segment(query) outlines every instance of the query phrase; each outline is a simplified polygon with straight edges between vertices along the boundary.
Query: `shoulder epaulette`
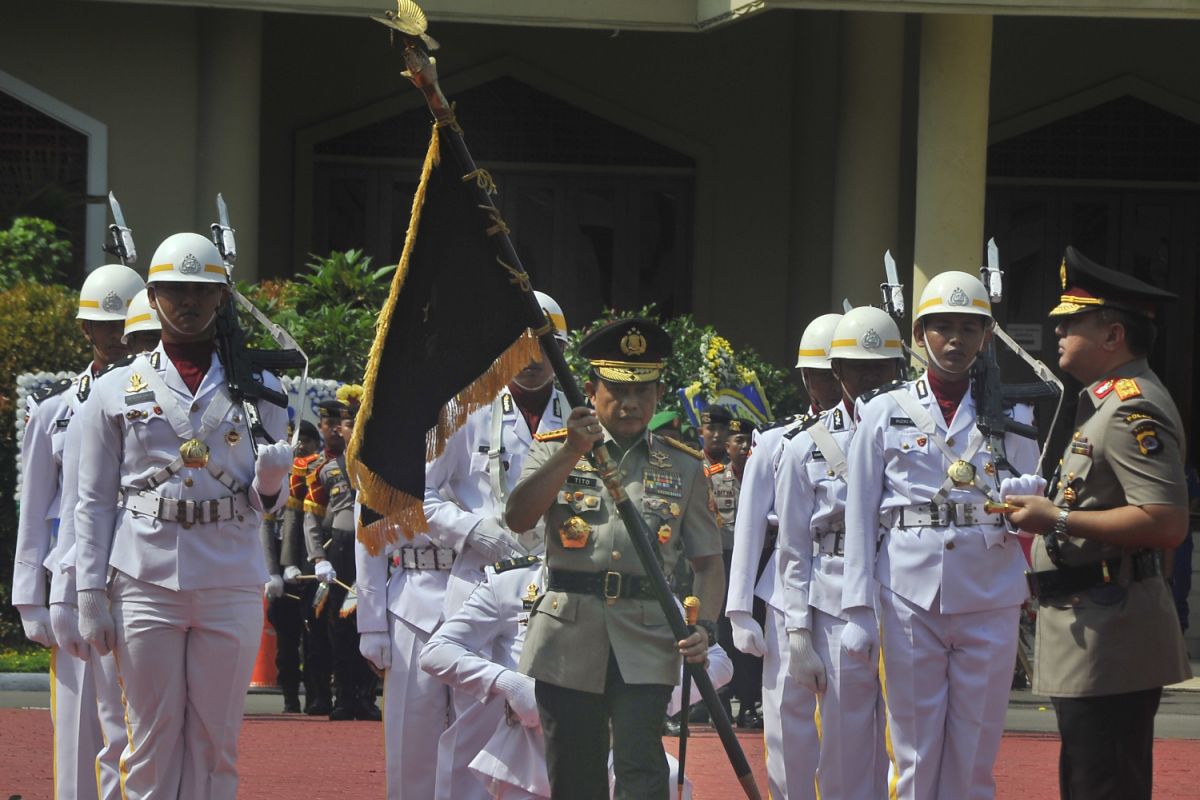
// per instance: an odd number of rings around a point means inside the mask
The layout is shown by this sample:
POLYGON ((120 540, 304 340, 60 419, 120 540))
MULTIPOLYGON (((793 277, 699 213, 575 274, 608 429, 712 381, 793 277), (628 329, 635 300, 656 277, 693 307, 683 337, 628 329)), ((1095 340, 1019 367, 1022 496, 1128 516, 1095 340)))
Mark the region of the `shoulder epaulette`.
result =
POLYGON ((701 461, 704 457, 702 452, 674 438, 662 436, 655 436, 656 440, 685 453, 692 456, 701 461))
POLYGON ((790 441, 802 431, 812 426, 820 418, 820 414, 811 412, 801 416, 797 415, 794 421, 795 425, 789 430, 783 434, 783 438, 790 441))
POLYGON ((792 414, 781 418, 777 418, 759 430, 760 433, 777 428, 785 427, 802 418, 800 414, 792 414))
POLYGON ((866 403, 877 397, 902 387, 906 385, 906 381, 897 380, 888 383, 864 393, 860 395, 858 399, 862 402, 866 403))
POLYGON ((705 477, 711 477, 714 475, 719 474, 725 470, 725 464, 719 463, 709 465, 704 468, 705 477))
POLYGON ((556 441, 566 438, 569 429, 565 428, 557 429, 545 432, 537 433, 533 435, 534 440, 539 442, 556 441))
POLYGON ((540 557, 536 555, 526 555, 496 562, 493 565, 494 571, 498 574, 517 568, 527 567, 540 562, 540 557))
POLYGON ((133 363, 135 356, 133 355, 128 355, 104 367, 96 377, 103 375, 112 370, 122 367, 128 366, 133 363))
POLYGON ((34 392, 31 396, 32 401, 36 404, 40 404, 49 398, 62 393, 68 389, 72 384, 73 380, 69 378, 64 378, 47 385, 34 392))

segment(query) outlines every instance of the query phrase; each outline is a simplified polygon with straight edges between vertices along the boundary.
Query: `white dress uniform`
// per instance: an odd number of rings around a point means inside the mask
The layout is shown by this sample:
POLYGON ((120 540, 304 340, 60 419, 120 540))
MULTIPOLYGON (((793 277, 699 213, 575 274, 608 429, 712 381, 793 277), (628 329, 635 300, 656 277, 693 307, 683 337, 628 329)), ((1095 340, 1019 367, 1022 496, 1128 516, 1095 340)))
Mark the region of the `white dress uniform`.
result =
MULTIPOLYGON (((894 760, 889 790, 896 798, 962 800, 994 797, 993 765, 999 748, 1015 656, 1019 608, 1026 597, 1025 561, 1016 536, 1008 531, 1001 516, 983 512, 984 493, 974 484, 962 487, 947 483, 950 458, 938 443, 974 466, 977 481, 993 487, 998 481, 977 427, 975 405, 969 387, 948 426, 925 376, 895 388, 887 387, 857 405, 860 421, 849 451, 843 603, 845 609, 875 606, 877 586, 883 669, 881 677, 894 760)), ((1032 472, 1037 460, 1037 443, 1010 434, 1004 438, 1009 461, 1020 474, 1032 472)), ((1028 406, 1017 406, 1012 415, 1018 422, 1032 421, 1028 406)))
POLYGON ((853 418, 842 406, 823 412, 819 418, 795 431, 784 447, 776 487, 776 500, 780 521, 779 546, 786 569, 780 576, 786 604, 786 630, 810 630, 815 649, 826 670, 826 690, 818 698, 820 754, 816 775, 818 795, 827 800, 884 797, 888 764, 884 739, 884 712, 875 663, 867 664, 843 652, 839 641, 846 622, 842 610, 843 543, 846 488, 846 454, 855 429, 853 418))
MULTIPOLYGON (((255 457, 241 407, 233 403, 225 387, 225 371, 215 352, 194 397, 161 346, 100 378, 79 418, 84 427, 80 458, 79 503, 76 513, 76 577, 78 591, 108 588, 116 629, 116 660, 125 691, 129 741, 120 761, 125 797, 234 798, 237 789, 236 750, 244 703, 262 631, 262 587, 267 577, 258 530, 261 512, 275 511, 287 497, 283 490, 267 508, 253 486, 255 457), (180 446, 193 437, 209 446, 207 466, 182 466, 180 446)), ((266 432, 277 440, 286 435, 286 410, 264 403, 259 409, 266 432)), ((281 386, 273 376, 263 375, 269 387, 281 386)))
MULTIPOLYGON (((22 447, 23 477, 11 603, 16 606, 29 605, 45 608, 53 599, 47 592, 47 577, 53 578, 61 552, 60 524, 64 480, 63 463, 67 430, 82 393, 85 398, 92 380, 90 367, 72 379, 64 380, 30 397, 22 447)), ((97 797, 95 756, 104 746, 96 710, 95 691, 87 665, 58 646, 51 653, 52 723, 54 730, 54 792, 57 799, 97 797)))
MULTIPOLYGON (((389 557, 369 554, 360 540, 355 542, 357 605, 357 624, 360 634, 387 633, 390 640, 390 665, 384 674, 383 713, 388 800, 430 800, 434 795, 439 736, 447 729, 453 716, 448 689, 419 668, 419 651, 441 623, 446 586, 455 551, 435 545, 426 534, 418 534, 399 548, 399 565, 388 578, 389 557)), ((358 505, 354 515, 359 518, 358 505)))
MULTIPOLYGON (((517 482, 535 432, 531 432, 508 387, 503 388, 489 408, 478 409, 450 439, 441 455, 427 467, 424 509, 430 525, 429 537, 458 553, 450 573, 444 606, 444 619, 454 615, 483 578, 488 559, 469 544, 468 535, 485 517, 503 525, 503 513, 509 492, 517 482)), ((475 716, 468 711, 480 701, 473 693, 452 687, 452 702, 456 721, 439 745, 437 798, 448 798, 487 797, 475 781, 452 792, 449 786, 462 774, 476 751, 455 743, 458 738, 479 739, 467 732, 475 716)), ((536 432, 554 431, 565 426, 563 412, 569 408, 564 394, 552 387, 536 432)), ((531 533, 534 539, 540 541, 543 522, 531 533)), ((485 722, 483 745, 494 726, 485 722)))
MULTIPOLYGON (((465 724, 464 736, 457 741, 464 767, 455 775, 451 798, 470 797, 483 787, 485 798, 548 798, 550 793, 541 728, 526 728, 507 714, 503 693, 492 690, 499 675, 506 670, 517 671, 531 606, 545 588, 544 566, 537 557, 521 557, 504 563, 499 572, 489 567, 484 578, 457 613, 447 619, 424 648, 421 655, 421 666, 439 679, 472 695, 478 702, 450 728, 465 724)), ((710 647, 708 672, 716 688, 727 684, 734 672, 731 660, 719 646, 710 647)), ((675 687, 667 713, 675 713, 680 707, 681 686, 675 687)), ((677 762, 668 756, 674 787, 677 762)))
POLYGON ((767 651, 763 663, 763 694, 762 703, 765 750, 770 796, 774 798, 810 798, 815 797, 812 778, 817 766, 819 741, 814 721, 816 698, 813 693, 788 678, 788 643, 785 627, 784 585, 778 580, 782 555, 777 546, 760 577, 756 577, 758 564, 776 506, 776 472, 787 433, 800 425, 797 421, 756 433, 754 444, 743 473, 735 530, 726 612, 752 612, 754 596, 766 602, 767 614, 764 634, 767 651))
MULTIPOLYGON (((123 704, 114 655, 110 653, 102 656, 93 648, 88 647, 88 660, 69 659, 82 668, 81 722, 86 711, 90 730, 90 717, 98 717, 94 743, 89 741, 85 749, 82 742, 75 756, 86 781, 95 786, 100 800, 118 800, 121 796, 119 781, 119 760, 127 742, 123 704)), ((83 436, 83 424, 74 416, 66 430, 62 452, 63 474, 61 505, 62 513, 50 592, 50 603, 77 606, 75 562, 75 510, 78 504, 78 481, 80 449, 83 436)), ((75 390, 73 402, 77 406, 86 401, 85 391, 75 390)))

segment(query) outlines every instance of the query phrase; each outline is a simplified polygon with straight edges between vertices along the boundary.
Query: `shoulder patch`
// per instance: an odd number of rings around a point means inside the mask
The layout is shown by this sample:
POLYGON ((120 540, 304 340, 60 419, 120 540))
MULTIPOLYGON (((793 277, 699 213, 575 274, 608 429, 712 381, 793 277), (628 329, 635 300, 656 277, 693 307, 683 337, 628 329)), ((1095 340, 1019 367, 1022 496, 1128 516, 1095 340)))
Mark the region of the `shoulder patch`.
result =
POLYGON ((709 465, 704 468, 705 477, 710 477, 722 473, 725 469, 725 464, 718 463, 709 465))
POLYGON ((34 403, 39 404, 43 402, 47 399, 62 393, 72 386, 73 380, 69 378, 63 378, 39 389, 30 396, 34 403))
POLYGON ((1154 455, 1162 450, 1162 443, 1159 437, 1156 422, 1148 419, 1139 421, 1135 424, 1131 432, 1138 446, 1141 455, 1146 456, 1154 455))
POLYGON ((1125 400, 1141 396, 1142 392, 1136 380, 1132 378, 1122 378, 1115 382, 1114 387, 1120 400, 1125 400))
POLYGON ((883 385, 860 395, 858 399, 862 402, 865 403, 894 390, 906 386, 906 381, 896 380, 883 385))
POLYGON ((1131 413, 1124 417, 1124 421, 1127 423, 1133 423, 1139 420, 1153 420, 1154 418, 1147 414, 1134 412, 1136 413, 1131 413))
POLYGON ((663 443, 680 451, 690 455, 699 460, 703 460, 703 453, 697 449, 693 448, 686 444, 670 437, 659 436, 655 435, 655 440, 663 443))
POLYGON ((500 561, 493 563, 494 571, 498 574, 518 568, 527 567, 540 562, 540 557, 536 555, 527 555, 500 561))
POLYGON ((534 440, 539 442, 554 441, 565 439, 568 433, 568 428, 562 428, 540 433, 535 433, 533 436, 534 440))

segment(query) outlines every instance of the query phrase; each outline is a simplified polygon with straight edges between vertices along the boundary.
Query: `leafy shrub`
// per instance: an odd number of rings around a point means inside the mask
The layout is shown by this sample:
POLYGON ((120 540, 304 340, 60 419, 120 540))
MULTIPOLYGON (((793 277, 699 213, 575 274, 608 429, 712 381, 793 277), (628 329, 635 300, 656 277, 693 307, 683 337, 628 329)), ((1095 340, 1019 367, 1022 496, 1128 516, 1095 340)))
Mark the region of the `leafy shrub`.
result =
POLYGON ((0 290, 8 289, 22 282, 49 283, 61 281, 71 261, 71 244, 61 237, 54 223, 46 220, 33 217, 19 217, 14 219, 9 229, 0 232, 0 290))
MULTIPOLYGON (((240 285, 238 289, 272 320, 287 329, 310 357, 310 375, 345 382, 361 382, 380 311, 386 301, 395 265, 373 269, 370 257, 364 256, 360 249, 343 252, 334 252, 325 257, 312 256, 304 271, 291 281, 267 281, 255 286, 240 285)), ((274 347, 264 332, 256 344, 265 347, 274 347)))

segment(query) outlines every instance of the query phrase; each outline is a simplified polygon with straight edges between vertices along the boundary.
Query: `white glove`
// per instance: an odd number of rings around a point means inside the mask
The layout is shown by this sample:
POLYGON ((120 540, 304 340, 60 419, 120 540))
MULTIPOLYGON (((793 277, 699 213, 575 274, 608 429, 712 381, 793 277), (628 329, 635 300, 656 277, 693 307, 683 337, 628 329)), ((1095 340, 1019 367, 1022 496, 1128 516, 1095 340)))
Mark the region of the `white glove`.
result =
POLYGON ((52 632, 49 610, 43 606, 35 604, 22 604, 15 606, 21 617, 24 633, 27 639, 47 647, 52 647, 55 643, 52 632))
POLYGON ((813 646, 810 631, 804 629, 788 630, 789 648, 789 658, 788 671, 790 678, 803 687, 815 693, 822 693, 826 690, 827 679, 825 667, 813 646))
POLYGON ((293 565, 285 567, 283 573, 283 581, 291 583, 297 582, 303 572, 297 567, 293 565))
POLYGON ((100 589, 78 590, 77 596, 79 613, 79 628, 81 637, 86 641, 102 656, 110 653, 115 645, 116 636, 115 623, 110 607, 109 600, 106 590, 100 589))
POLYGON ((1018 477, 1012 477, 1004 478, 1000 484, 999 493, 1002 500, 1006 497, 1012 495, 1040 495, 1044 493, 1047 483, 1041 476, 1033 474, 1026 474, 1018 477))
POLYGON ((466 545, 472 548, 490 562, 496 562, 516 556, 523 552, 510 532, 492 519, 486 517, 480 520, 467 536, 465 541, 466 545))
POLYGON ((78 623, 78 608, 74 605, 63 603, 55 603, 50 606, 50 621, 54 636, 60 647, 71 655, 85 661, 90 657, 90 647, 80 634, 78 623))
POLYGON ((391 655, 390 646, 390 636, 384 632, 368 632, 360 634, 359 649, 362 656, 372 664, 377 670, 384 671, 390 668, 391 655))
POLYGON ((328 584, 336 579, 337 572, 329 560, 323 560, 315 563, 314 571, 317 578, 321 581, 328 584))
POLYGON ((294 460, 293 450, 287 441, 279 441, 272 444, 258 446, 254 485, 260 496, 275 496, 282 490, 284 480, 289 473, 294 460))
POLYGON ((873 664, 878 654, 878 625, 873 609, 863 606, 847 609, 849 620, 842 630, 841 639, 841 647, 847 654, 868 664, 873 664))
POLYGON ((745 654, 764 658, 766 654, 765 638, 762 628, 749 612, 741 611, 729 611, 726 615, 730 621, 732 630, 733 641, 736 648, 745 654))
POLYGON ((265 585, 264 590, 264 595, 269 599, 276 599, 282 596, 284 592, 284 583, 282 577, 278 575, 271 575, 265 585))
POLYGON ((527 728, 538 728, 541 724, 536 702, 534 689, 535 681, 529 676, 510 670, 504 670, 495 680, 494 687, 505 695, 508 705, 518 718, 523 726, 527 728))

